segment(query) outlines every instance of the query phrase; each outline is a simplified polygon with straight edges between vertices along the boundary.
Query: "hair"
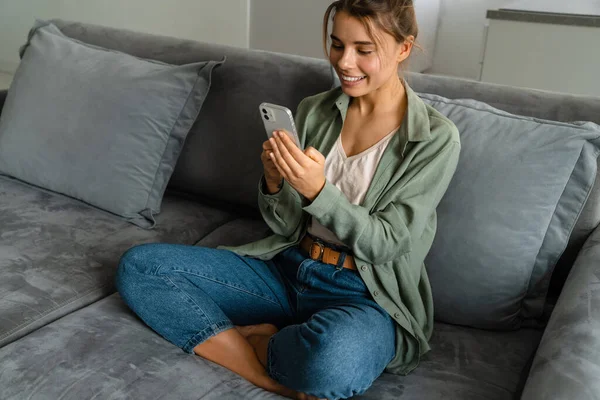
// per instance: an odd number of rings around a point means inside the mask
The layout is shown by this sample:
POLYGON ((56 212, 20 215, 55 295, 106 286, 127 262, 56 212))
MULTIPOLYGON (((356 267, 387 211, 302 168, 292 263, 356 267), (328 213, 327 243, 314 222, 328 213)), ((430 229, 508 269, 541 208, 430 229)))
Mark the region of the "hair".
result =
MULTIPOLYGON (((394 37, 398 43, 403 43, 412 35, 416 40, 418 33, 418 26, 414 9, 413 0, 336 0, 327 9, 324 16, 323 29, 323 43, 326 56, 328 56, 328 33, 329 23, 335 16, 336 12, 344 12, 351 16, 360 20, 364 25, 369 35, 376 44, 381 44, 381 40, 374 32, 373 27, 378 28, 394 37)), ((421 48, 416 43, 416 47, 421 48)))

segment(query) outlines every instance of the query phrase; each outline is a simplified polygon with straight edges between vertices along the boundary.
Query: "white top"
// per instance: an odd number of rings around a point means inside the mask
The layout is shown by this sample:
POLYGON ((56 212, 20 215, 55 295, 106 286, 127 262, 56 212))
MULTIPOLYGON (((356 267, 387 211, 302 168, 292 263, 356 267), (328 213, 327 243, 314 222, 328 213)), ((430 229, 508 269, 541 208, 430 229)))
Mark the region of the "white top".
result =
MULTIPOLYGON (((341 134, 326 158, 325 167, 325 176, 328 182, 332 183, 346 196, 350 203, 357 205, 361 205, 372 180, 380 160, 387 146, 393 135, 399 128, 399 126, 374 145, 360 153, 349 157, 347 157, 342 145, 341 134)), ((307 229, 309 233, 331 243, 345 245, 335 234, 324 226, 320 224, 316 218, 312 217, 307 229)))

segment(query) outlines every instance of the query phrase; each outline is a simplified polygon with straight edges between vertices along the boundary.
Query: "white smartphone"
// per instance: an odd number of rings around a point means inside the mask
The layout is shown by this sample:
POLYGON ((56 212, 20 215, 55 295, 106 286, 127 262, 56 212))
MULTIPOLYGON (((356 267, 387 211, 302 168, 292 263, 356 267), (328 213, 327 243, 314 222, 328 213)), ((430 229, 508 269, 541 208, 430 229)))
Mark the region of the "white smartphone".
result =
POLYGON ((287 107, 269 103, 261 103, 259 107, 259 111, 268 137, 271 138, 275 130, 285 130, 290 133, 292 139, 299 148, 302 149, 294 121, 292 112, 287 107))

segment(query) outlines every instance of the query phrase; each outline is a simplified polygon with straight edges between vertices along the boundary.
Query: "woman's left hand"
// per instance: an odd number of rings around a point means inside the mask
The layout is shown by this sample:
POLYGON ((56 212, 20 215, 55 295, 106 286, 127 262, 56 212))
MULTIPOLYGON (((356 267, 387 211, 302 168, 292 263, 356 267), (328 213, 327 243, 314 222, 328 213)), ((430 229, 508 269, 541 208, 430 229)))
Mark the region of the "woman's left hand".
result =
POLYGON ((316 198, 325 185, 326 180, 324 171, 325 167, 325 157, 317 150, 312 146, 303 151, 298 148, 285 131, 276 131, 270 140, 274 151, 269 155, 282 176, 290 185, 311 202, 316 198))

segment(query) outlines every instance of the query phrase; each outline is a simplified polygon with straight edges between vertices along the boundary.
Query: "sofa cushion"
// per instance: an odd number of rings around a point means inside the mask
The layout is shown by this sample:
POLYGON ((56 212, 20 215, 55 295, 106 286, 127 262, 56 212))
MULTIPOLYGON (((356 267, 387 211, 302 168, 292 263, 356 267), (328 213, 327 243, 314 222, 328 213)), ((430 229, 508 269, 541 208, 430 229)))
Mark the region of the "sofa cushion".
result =
POLYGON ((48 323, 114 292, 113 279, 121 254, 134 244, 153 242, 161 242, 193 244, 223 224, 235 218, 232 212, 207 206, 169 194, 164 197, 163 211, 157 218, 159 223, 155 229, 148 230, 137 227, 98 209, 68 197, 35 188, 15 180, 0 177, 0 347, 48 323))
POLYGON ((259 103, 266 102, 284 105, 294 112, 302 98, 330 89, 332 80, 328 62, 318 59, 246 49, 147 34, 68 21, 54 20, 66 35, 93 44, 125 52, 136 56, 155 59, 174 64, 179 64, 227 57, 227 61, 212 74, 211 91, 203 106, 196 123, 188 136, 169 185, 176 190, 250 207, 257 212, 257 184, 263 171, 260 159, 262 144, 267 138, 259 113, 259 103))
POLYGON ((22 59, 11 86, 0 119, 0 172, 32 184, 79 199, 145 227, 153 226, 155 214, 159 213, 161 201, 184 141, 198 114, 209 89, 211 72, 218 63, 211 61, 178 66, 138 58, 122 53, 93 46, 68 38, 53 24, 37 21, 22 52, 22 59))
POLYGON ((518 328, 524 320, 532 320, 541 317, 553 269, 572 235, 582 235, 586 232, 574 232, 574 227, 595 182, 600 148, 600 128, 594 124, 568 124, 512 115, 473 100, 451 100, 435 95, 423 94, 422 98, 453 121, 460 131, 462 144, 461 158, 454 178, 438 209, 438 232, 426 262, 432 286, 437 319, 442 321, 486 328, 509 329, 518 328))
POLYGON ((198 246, 213 248, 221 245, 230 246, 236 246, 245 244, 260 240, 272 234, 272 232, 263 219, 240 218, 230 221, 220 226, 195 244, 198 246))
MULTIPOLYGON (((407 73, 407 79, 412 88, 417 92, 434 94, 453 99, 471 99, 480 101, 499 109, 515 114, 549 120, 565 122, 582 121, 590 121, 600 125, 600 97, 594 97, 561 93, 468 80, 452 77, 415 73, 407 73)), ((585 240, 593 228, 600 224, 600 175, 599 173, 591 193, 574 228, 574 232, 583 233, 572 236, 553 273, 549 291, 550 300, 555 301, 559 294, 563 284, 585 240)))
MULTIPOLYGON (((242 399, 284 399, 279 396, 261 390, 224 368, 193 355, 188 354, 160 337, 135 316, 122 301, 119 295, 115 294, 59 320, 0 350, 0 364, 3 368, 0 378, 0 386, 6 399, 20 399, 35 394, 38 398, 61 399, 104 398, 242 399)), ((424 356, 419 367, 408 376, 383 374, 365 394, 355 398, 374 400, 421 399, 435 400, 458 399, 511 400, 519 389, 521 378, 527 374, 527 364, 540 340, 541 332, 529 329, 512 332, 489 332, 440 324, 436 324, 431 342, 432 351, 424 356)))

